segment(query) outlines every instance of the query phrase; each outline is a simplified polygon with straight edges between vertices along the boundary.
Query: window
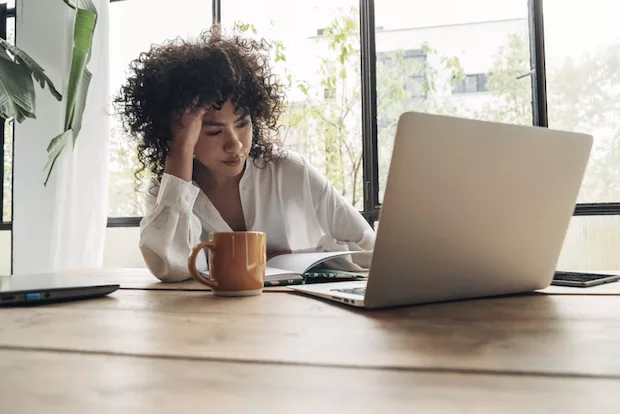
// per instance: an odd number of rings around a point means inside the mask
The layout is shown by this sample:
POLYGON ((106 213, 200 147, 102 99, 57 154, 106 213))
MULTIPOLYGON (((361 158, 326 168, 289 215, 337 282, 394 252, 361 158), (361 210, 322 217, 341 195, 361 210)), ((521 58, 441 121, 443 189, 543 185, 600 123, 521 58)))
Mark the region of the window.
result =
POLYGON ((427 95, 426 91, 424 87, 426 79, 426 77, 421 75, 411 75, 406 81, 405 85, 405 89, 406 93, 410 94, 411 98, 413 99, 419 98, 426 99, 427 95))
POLYGON ((593 151, 579 199, 583 203, 620 201, 620 105, 620 27, 614 17, 620 13, 620 3, 603 0, 591 0, 585 8, 576 3, 557 0, 545 0, 544 4, 548 102, 549 126, 553 128, 592 134, 594 138, 593 151), (579 26, 579 30, 575 30, 575 21, 579 26))
POLYGON ((252 0, 222 0, 222 25, 228 31, 265 39, 272 44, 272 63, 286 90, 287 101, 286 110, 281 119, 283 127, 278 137, 283 147, 300 153, 323 173, 342 194, 358 208, 363 209, 361 119, 359 45, 360 41, 358 0, 316 0, 309 2, 294 2, 287 0, 271 0, 259 2, 252 0), (300 19, 292 19, 291 16, 304 16, 300 19))
POLYGON ((378 52, 376 55, 377 62, 378 62, 385 66, 394 66, 400 63, 396 61, 399 59, 424 62, 427 57, 426 53, 419 49, 408 49, 410 50, 398 51, 378 52))
POLYGON ((620 243, 620 215, 612 216, 577 216, 572 219, 564 244, 557 268, 563 270, 577 270, 586 271, 590 270, 607 271, 620 269, 620 257, 617 253, 617 247, 620 243))
MULTIPOLYGON (((0 143, 2 146, 2 154, 3 168, 1 172, 2 182, 2 186, 0 214, 0 274, 11 274, 12 241, 12 187, 13 143, 13 120, 7 121, 0 119, 0 143)), ((15 16, 15 4, 14 0, 10 0, 7 2, 0 2, 0 17, 3 21, 0 22, 0 36, 13 44, 15 43, 15 18, 10 16, 15 16)))
MULTIPOLYGON (((2 222, 11 222, 12 218, 12 180, 13 148, 13 137, 14 129, 12 120, 4 123, 4 139, 3 146, 4 156, 3 163, 4 167, 3 174, 2 215, 2 222)), ((7 33, 6 40, 15 45, 15 17, 11 17, 7 19, 7 33)))
POLYGON ((3 147, 4 155, 3 164, 4 168, 3 173, 3 185, 1 221, 3 223, 10 223, 12 219, 12 170, 13 135, 14 130, 13 126, 13 120, 4 123, 4 140, 3 147))
POLYGON ((465 78, 459 82, 452 92, 455 94, 470 93, 485 92, 489 90, 486 87, 487 75, 483 73, 484 74, 479 74, 465 75, 465 78))
POLYGON ((379 187, 379 201, 382 200, 390 160, 397 121, 401 113, 408 110, 524 124, 532 124, 531 85, 529 78, 517 79, 519 75, 530 71, 527 0, 510 0, 499 2, 491 0, 470 0, 466 3, 455 0, 414 0, 407 5, 413 10, 424 10, 424 14, 403 12, 403 3, 397 0, 386 0, 376 3, 375 24, 383 29, 376 32, 377 111, 379 187))
MULTIPOLYGON (((411 110, 517 124, 545 126, 594 134, 595 144, 576 211, 559 267, 587 269, 620 268, 612 248, 617 242, 620 205, 620 106, 620 29, 613 19, 620 11, 620 3, 604 0, 592 0, 586 8, 561 0, 544 0, 525 0, 469 0, 465 3, 454 0, 413 0, 407 3, 397 0, 311 0, 307 2, 232 0, 184 0, 171 6, 169 1, 128 0, 111 5, 113 93, 124 79, 126 65, 151 43, 175 36, 193 35, 220 18, 225 29, 267 39, 272 45, 272 61, 285 85, 288 99, 280 139, 285 147, 299 152, 320 169, 343 194, 353 202, 376 228, 398 116, 404 111, 411 110), (363 161, 363 145, 377 146, 377 152, 363 161), (137 19, 144 23, 141 31, 134 30, 137 19), (217 6, 212 16, 210 8, 212 3, 217 6), (369 64, 373 50, 376 60, 369 64)), ((134 150, 113 133, 112 189, 110 215, 142 215, 130 172, 135 160, 134 150)))
MULTIPOLYGON (((176 0, 172 2, 165 0, 128 0, 113 2, 110 6, 110 97, 117 94, 125 80, 129 63, 142 52, 148 50, 151 44, 159 44, 166 40, 179 36, 184 38, 194 37, 212 25, 211 1, 199 0, 176 0)), ((135 191, 136 182, 133 171, 137 163, 135 147, 124 135, 116 117, 112 121, 109 199, 109 217, 139 217, 144 214, 142 192, 135 191)), ((138 223, 134 219, 133 226, 138 223)))
POLYGON ((387 89, 386 94, 394 93, 404 85, 405 91, 404 90, 405 97, 395 97, 402 104, 404 100, 413 103, 419 98, 426 99, 427 95, 425 88, 425 83, 427 79, 427 73, 422 69, 425 66, 428 55, 422 49, 410 49, 406 50, 393 50, 376 53, 377 67, 389 75, 381 80, 388 80, 389 84, 381 83, 387 89), (396 74, 398 78, 404 82, 402 85, 390 77, 396 74))
POLYGON ((574 217, 566 239, 559 267, 565 269, 608 270, 620 268, 620 259, 616 253, 620 231, 620 118, 620 28, 614 18, 620 11, 620 4, 603 0, 591 0, 585 8, 574 3, 558 0, 544 0, 544 32, 548 104, 548 125, 553 128, 592 134, 594 138, 593 149, 579 197, 579 203, 606 203, 578 206, 580 214, 606 212, 615 216, 582 216, 574 217), (575 30, 575 24, 579 25, 579 30, 575 30))
POLYGON ((9 17, 8 16, 6 25, 7 27, 7 35, 6 40, 11 43, 15 45, 15 18, 13 17, 9 17))

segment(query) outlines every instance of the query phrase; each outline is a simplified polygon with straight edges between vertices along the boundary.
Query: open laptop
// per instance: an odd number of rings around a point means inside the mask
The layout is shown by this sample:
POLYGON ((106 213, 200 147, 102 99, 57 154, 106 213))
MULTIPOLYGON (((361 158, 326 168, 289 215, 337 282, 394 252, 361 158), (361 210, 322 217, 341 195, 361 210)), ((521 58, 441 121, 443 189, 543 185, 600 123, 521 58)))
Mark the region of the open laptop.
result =
POLYGON ((591 135, 558 131, 545 128, 512 125, 409 112, 402 114, 398 124, 368 280, 360 282, 344 282, 290 286, 294 290, 356 306, 376 308, 528 292, 547 287, 552 280, 563 243, 575 206, 593 142, 591 135))
POLYGON ((95 278, 83 277, 54 273, 44 273, 40 274, 32 274, 0 276, 0 306, 24 304, 34 304, 70 300, 92 298, 106 295, 115 291, 121 287, 117 284, 105 283, 95 278))

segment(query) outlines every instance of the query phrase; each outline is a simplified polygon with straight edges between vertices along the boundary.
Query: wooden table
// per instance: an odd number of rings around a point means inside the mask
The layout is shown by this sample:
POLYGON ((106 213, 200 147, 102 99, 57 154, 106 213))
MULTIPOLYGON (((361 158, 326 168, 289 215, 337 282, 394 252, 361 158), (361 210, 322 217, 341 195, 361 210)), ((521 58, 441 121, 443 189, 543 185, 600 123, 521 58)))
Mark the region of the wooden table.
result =
POLYGON ((122 289, 104 298, 44 306, 0 309, 0 413, 159 413, 230 412, 301 413, 338 412, 366 413, 419 412, 521 413, 620 412, 620 283, 588 289, 552 288, 530 294, 380 310, 355 309, 275 288, 252 298, 217 298, 196 283, 161 284, 143 269, 73 271, 121 283, 122 289))

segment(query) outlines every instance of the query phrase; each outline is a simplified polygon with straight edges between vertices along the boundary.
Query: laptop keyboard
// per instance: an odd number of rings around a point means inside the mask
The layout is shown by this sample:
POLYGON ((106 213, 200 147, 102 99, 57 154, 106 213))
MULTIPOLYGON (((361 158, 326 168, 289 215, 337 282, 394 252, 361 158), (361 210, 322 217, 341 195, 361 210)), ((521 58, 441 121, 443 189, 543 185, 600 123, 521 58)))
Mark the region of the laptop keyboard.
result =
POLYGON ((362 296, 362 297, 365 296, 366 288, 367 287, 357 287, 353 288, 333 289, 331 290, 333 291, 345 293, 362 296))
POLYGON ((595 274, 583 273, 576 272, 556 271, 554 276, 554 280, 558 280, 580 282, 586 282, 612 276, 614 275, 595 274))

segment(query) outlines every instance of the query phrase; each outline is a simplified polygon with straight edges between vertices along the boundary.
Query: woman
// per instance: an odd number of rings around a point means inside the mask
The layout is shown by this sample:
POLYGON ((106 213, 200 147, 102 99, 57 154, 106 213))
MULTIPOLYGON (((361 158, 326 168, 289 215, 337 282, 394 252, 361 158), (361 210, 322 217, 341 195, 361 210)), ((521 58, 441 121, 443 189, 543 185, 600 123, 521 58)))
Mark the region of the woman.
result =
MULTIPOLYGON (((137 143, 140 166, 136 172, 138 180, 147 170, 152 176, 147 193, 147 210, 140 227, 140 248, 147 266, 156 277, 165 282, 176 282, 191 278, 186 261, 191 249, 211 232, 234 231, 261 231, 266 233, 268 256, 281 252, 373 250, 375 237, 373 230, 359 213, 320 173, 297 154, 277 148, 271 137, 277 135, 278 118, 283 108, 283 91, 270 69, 265 42, 223 36, 216 27, 193 42, 176 41, 153 47, 131 64, 129 77, 115 101, 127 132, 137 143)), ((356 255, 346 270, 358 270, 369 266, 369 255, 356 255)))

